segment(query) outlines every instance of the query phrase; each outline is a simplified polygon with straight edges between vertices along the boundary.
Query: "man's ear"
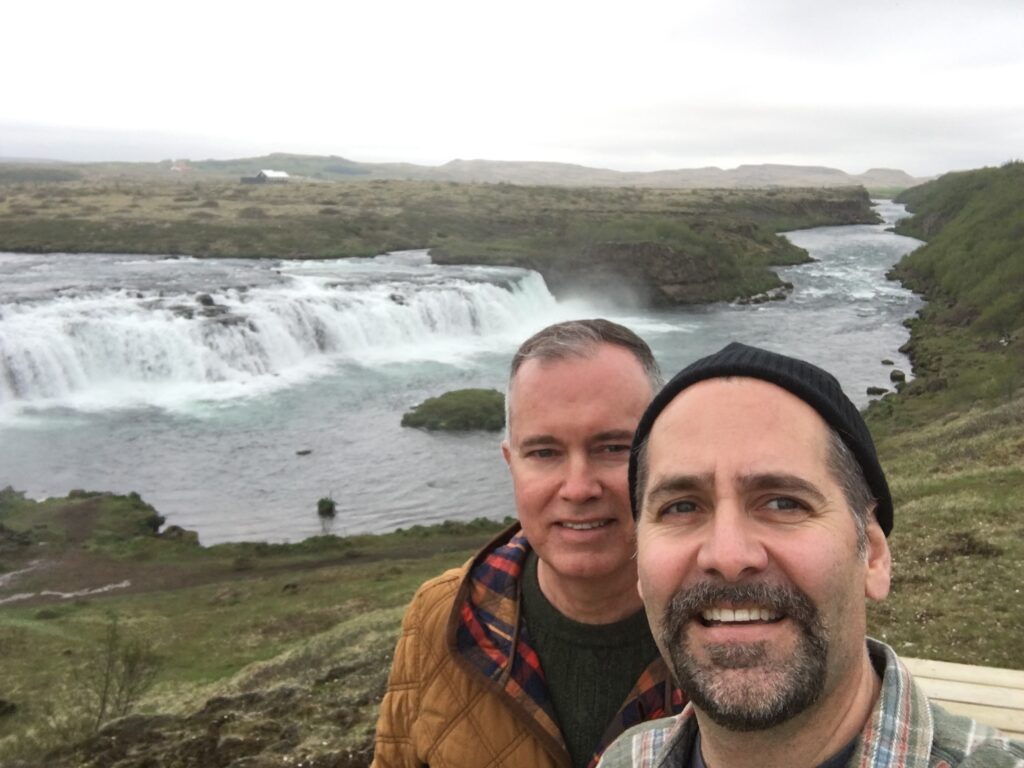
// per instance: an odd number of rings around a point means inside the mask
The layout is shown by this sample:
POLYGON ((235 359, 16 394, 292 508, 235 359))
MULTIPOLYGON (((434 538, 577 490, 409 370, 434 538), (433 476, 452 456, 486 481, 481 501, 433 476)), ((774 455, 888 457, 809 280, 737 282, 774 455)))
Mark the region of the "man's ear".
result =
POLYGON ((510 444, 508 439, 504 439, 501 443, 501 448, 502 454, 506 464, 510 466, 511 454, 511 449, 510 444))
POLYGON ((869 600, 882 601, 888 594, 890 589, 891 575, 891 556, 887 539, 878 522, 872 510, 866 523, 866 564, 865 595, 869 600))

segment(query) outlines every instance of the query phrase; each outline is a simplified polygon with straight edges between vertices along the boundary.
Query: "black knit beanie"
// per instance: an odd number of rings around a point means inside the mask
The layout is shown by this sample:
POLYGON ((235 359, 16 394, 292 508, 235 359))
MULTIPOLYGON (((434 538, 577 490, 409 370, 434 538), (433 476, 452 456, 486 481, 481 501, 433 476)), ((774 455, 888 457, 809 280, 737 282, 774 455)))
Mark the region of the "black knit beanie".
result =
POLYGON ((837 380, 829 373, 810 363, 739 343, 733 342, 718 352, 698 360, 682 370, 660 391, 642 416, 633 441, 629 465, 629 490, 634 519, 639 515, 636 493, 637 460, 639 449, 648 436, 657 417, 680 392, 699 381, 730 376, 757 378, 784 388, 814 408, 838 434, 860 464, 869 487, 877 501, 875 516, 887 537, 893 526, 893 505, 888 485, 867 426, 857 408, 843 392, 837 380))

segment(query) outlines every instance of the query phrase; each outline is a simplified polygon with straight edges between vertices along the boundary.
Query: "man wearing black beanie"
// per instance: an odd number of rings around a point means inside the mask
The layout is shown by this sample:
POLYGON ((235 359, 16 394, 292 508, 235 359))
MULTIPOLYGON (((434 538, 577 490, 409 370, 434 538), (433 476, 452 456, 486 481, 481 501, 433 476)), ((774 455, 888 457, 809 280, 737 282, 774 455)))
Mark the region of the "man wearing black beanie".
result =
POLYGON ((691 702, 680 715, 643 724, 623 734, 604 754, 600 767, 694 768, 893 766, 927 768, 938 766, 1020 766, 1024 760, 1024 745, 1001 737, 994 729, 948 713, 928 701, 890 647, 866 637, 866 600, 883 600, 889 591, 891 562, 887 537, 893 526, 893 507, 888 485, 866 425, 833 376, 812 364, 735 342, 684 369, 661 391, 641 418, 632 447, 629 471, 632 508, 637 522, 638 585, 657 645, 691 702))

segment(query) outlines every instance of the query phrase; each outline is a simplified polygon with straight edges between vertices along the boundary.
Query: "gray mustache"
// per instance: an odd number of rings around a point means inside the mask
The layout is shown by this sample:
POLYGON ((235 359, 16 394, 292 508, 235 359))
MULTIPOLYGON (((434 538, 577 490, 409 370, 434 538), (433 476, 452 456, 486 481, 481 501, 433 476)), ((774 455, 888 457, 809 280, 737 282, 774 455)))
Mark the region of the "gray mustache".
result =
POLYGON ((818 622, 818 613, 810 599, 797 588, 764 583, 730 584, 706 581, 691 587, 677 591, 665 610, 665 624, 674 634, 688 621, 714 605, 724 603, 754 604, 785 615, 805 626, 812 626, 818 622))

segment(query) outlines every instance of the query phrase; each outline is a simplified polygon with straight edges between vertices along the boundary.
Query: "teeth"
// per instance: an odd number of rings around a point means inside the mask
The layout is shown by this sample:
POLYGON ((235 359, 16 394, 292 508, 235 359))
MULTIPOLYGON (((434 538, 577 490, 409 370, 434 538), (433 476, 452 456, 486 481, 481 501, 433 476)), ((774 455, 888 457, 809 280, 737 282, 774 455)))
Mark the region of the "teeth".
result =
POLYGON ((734 623, 760 621, 765 622, 773 621, 779 618, 779 615, 765 608, 738 609, 718 608, 711 608, 702 612, 701 616, 705 621, 714 622, 727 622, 734 623))
POLYGON ((560 524, 568 529, 581 531, 590 530, 606 525, 606 521, 597 521, 593 522, 576 523, 564 522, 560 524))

